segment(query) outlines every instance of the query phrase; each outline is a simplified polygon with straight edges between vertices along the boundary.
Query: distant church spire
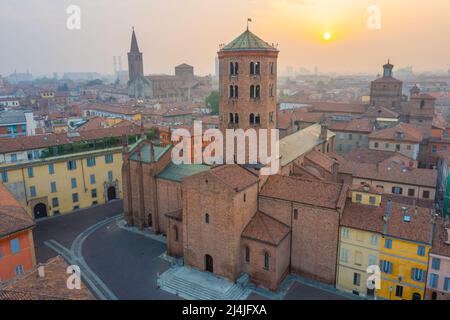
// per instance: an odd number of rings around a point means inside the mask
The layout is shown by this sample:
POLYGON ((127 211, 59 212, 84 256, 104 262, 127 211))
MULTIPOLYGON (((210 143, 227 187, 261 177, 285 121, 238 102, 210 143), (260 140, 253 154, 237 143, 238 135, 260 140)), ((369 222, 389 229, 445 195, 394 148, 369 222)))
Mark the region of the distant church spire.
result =
POLYGON ((138 53, 140 52, 139 49, 135 32, 134 27, 132 27, 132 35, 131 44, 130 53, 138 53))
POLYGON ((134 81, 134 80, 141 76, 144 76, 143 65, 143 55, 139 50, 137 39, 135 32, 134 27, 133 27, 130 52, 128 54, 129 79, 130 81, 134 81))

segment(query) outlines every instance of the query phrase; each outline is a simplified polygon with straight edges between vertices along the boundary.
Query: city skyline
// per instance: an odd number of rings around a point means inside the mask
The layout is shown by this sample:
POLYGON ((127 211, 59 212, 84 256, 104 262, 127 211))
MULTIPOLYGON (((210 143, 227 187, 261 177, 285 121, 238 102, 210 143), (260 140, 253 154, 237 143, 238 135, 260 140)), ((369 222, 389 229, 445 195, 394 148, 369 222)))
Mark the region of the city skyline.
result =
POLYGON ((14 2, 5 0, 0 13, 0 37, 9 47, 0 61, 0 74, 7 75, 14 72, 30 72, 36 75, 69 72, 96 72, 109 74, 113 72, 113 56, 121 56, 123 62, 129 49, 131 27, 135 27, 141 50, 144 54, 144 74, 173 73, 174 66, 185 62, 194 66, 197 74, 214 74, 214 60, 220 44, 230 42, 235 35, 245 30, 247 17, 251 17, 250 29, 269 43, 277 44, 280 51, 280 71, 285 72, 287 65, 297 70, 301 67, 313 70, 317 67, 324 72, 353 73, 380 73, 380 67, 389 58, 399 68, 412 65, 416 72, 450 69, 450 44, 443 42, 436 30, 450 30, 450 23, 440 16, 450 4, 443 0, 435 0, 437 5, 432 7, 421 1, 410 1, 408 5, 381 0, 377 4, 381 13, 381 30, 371 30, 367 29, 367 20, 372 16, 367 10, 373 4, 369 1, 361 1, 356 5, 347 0, 338 2, 330 0, 301 1, 297 0, 244 1, 232 0, 226 3, 218 1, 194 0, 182 5, 175 1, 160 2, 135 0, 111 4, 102 0, 91 3, 85 0, 56 2, 47 0, 14 2), (66 11, 70 5, 78 5, 81 10, 81 30, 67 30, 66 23, 69 16, 66 11), (415 28, 417 11, 421 11, 420 28, 415 28), (433 59, 429 59, 429 53, 433 53, 433 59))

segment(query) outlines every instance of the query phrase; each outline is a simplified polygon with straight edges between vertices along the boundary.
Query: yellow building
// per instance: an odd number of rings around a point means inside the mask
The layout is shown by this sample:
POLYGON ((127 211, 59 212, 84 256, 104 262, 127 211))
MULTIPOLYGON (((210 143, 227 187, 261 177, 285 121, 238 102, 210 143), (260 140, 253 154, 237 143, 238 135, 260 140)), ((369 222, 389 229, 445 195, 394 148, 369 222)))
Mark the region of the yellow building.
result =
POLYGON ((37 219, 58 214, 63 214, 76 210, 86 208, 122 197, 121 185, 122 152, 125 135, 129 143, 135 142, 140 136, 140 127, 133 126, 92 130, 74 134, 56 134, 9 139, 9 145, 0 143, 0 154, 9 155, 0 165, 0 179, 33 218, 37 219))
POLYGON ((4 183, 12 192, 29 214, 36 219, 57 214, 61 214, 103 203, 122 197, 121 185, 122 147, 105 149, 46 158, 41 160, 24 163, 4 164, 0 166, 4 183))
POLYGON ((351 198, 347 202, 341 220, 339 244, 338 266, 336 284, 337 289, 362 296, 373 297, 375 292, 367 287, 367 280, 369 276, 367 272, 367 268, 373 265, 378 266, 379 262, 379 248, 382 237, 384 209, 381 206, 382 197, 379 189, 372 188, 368 186, 359 186, 352 189, 351 198))
POLYGON ((428 261, 428 254, 432 243, 434 228, 434 215, 431 209, 407 205, 391 201, 389 195, 382 195, 382 191, 365 184, 352 188, 351 201, 347 201, 341 220, 340 229, 338 267, 336 287, 341 290, 364 296, 371 296, 384 299, 399 300, 423 299, 425 290, 428 261), (367 288, 367 267, 371 265, 379 266, 381 274, 380 281, 380 288, 374 291, 367 288))
POLYGON ((387 210, 380 251, 381 288, 377 293, 380 297, 391 300, 422 300, 424 297, 428 264, 428 255, 432 243, 434 227, 434 215, 431 209, 416 207, 409 207, 394 203, 391 203, 387 210))

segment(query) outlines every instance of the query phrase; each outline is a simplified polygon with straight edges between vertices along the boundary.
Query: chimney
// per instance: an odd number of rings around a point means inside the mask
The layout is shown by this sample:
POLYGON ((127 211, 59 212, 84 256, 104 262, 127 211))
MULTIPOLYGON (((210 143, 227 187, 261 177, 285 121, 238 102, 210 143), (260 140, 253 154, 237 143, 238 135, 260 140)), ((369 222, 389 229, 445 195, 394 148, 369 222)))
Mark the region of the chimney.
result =
POLYGON ((38 272, 39 278, 44 278, 45 276, 45 267, 43 266, 39 266, 38 268, 38 272))

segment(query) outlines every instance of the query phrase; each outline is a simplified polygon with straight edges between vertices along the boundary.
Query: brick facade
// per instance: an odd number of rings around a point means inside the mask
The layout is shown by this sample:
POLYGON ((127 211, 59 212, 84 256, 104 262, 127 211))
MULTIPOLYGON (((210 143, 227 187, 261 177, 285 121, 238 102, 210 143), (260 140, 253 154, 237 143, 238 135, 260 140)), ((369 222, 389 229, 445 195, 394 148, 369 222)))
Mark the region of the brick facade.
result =
POLYGON ((206 254, 213 258, 213 269, 214 273, 235 281, 240 274, 241 238, 241 233, 250 220, 257 209, 258 184, 256 183, 238 192, 231 188, 213 175, 210 171, 186 178, 183 182, 183 227, 184 257, 186 265, 202 270, 206 270, 205 261, 206 254))

